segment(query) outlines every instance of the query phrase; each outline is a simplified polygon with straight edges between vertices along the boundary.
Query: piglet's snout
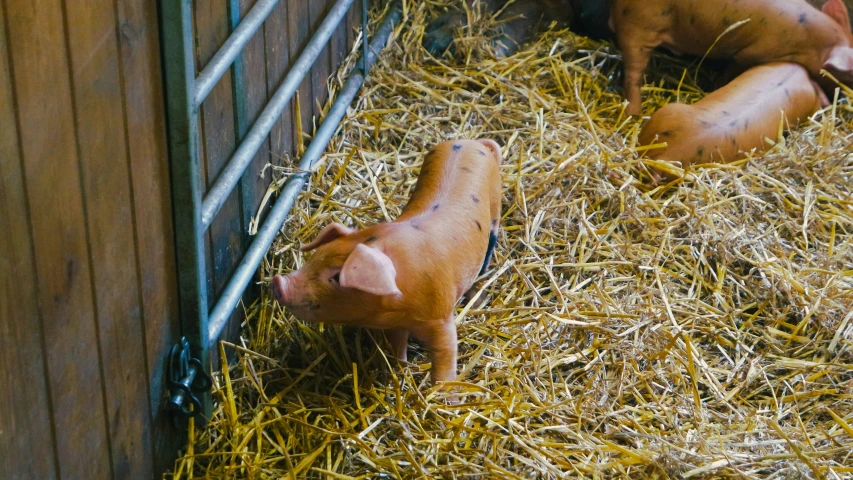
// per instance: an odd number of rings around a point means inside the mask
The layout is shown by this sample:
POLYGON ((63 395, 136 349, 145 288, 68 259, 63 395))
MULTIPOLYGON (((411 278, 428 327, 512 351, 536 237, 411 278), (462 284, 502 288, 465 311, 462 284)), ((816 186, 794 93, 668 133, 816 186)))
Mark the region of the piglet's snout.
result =
POLYGON ((285 306, 292 306, 295 302, 294 288, 292 284, 294 282, 287 277, 276 275, 272 281, 272 287, 273 295, 280 305, 285 306))

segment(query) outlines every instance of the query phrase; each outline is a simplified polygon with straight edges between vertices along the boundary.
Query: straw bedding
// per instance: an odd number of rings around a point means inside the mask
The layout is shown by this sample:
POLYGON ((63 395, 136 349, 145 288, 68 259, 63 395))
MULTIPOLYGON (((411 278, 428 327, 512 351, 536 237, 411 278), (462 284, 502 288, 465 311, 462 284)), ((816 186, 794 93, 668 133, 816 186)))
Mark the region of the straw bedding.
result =
MULTIPOLYGON (((407 201, 426 149, 445 139, 491 137, 504 146, 504 227, 492 266, 479 282, 480 299, 459 307, 459 385, 465 396, 461 405, 449 406, 428 380, 429 355, 413 341, 408 365, 382 355, 383 336, 368 331, 299 323, 265 296, 249 307, 240 345, 220 344, 221 351, 236 354, 237 362, 216 377, 214 418, 206 428, 189 431, 189 444, 169 477, 252 478, 850 478, 853 473, 853 165, 853 107, 843 98, 779 142, 767 153, 734 165, 694 167, 678 182, 652 190, 637 182, 644 175, 634 147, 640 122, 625 118, 621 96, 612 86, 622 65, 615 47, 551 28, 510 58, 499 60, 484 50, 495 24, 473 13, 453 59, 432 59, 419 46, 425 23, 446 4, 408 5, 393 42, 382 56, 265 261, 262 282, 298 267, 303 259, 297 248, 332 220, 358 227, 395 218, 407 201)), ((654 59, 644 92, 646 115, 667 102, 697 100, 712 79, 708 69, 660 55, 654 59)), ((330 87, 336 90, 356 59, 352 54, 330 87)), ((280 186, 292 169, 270 167, 280 186)))

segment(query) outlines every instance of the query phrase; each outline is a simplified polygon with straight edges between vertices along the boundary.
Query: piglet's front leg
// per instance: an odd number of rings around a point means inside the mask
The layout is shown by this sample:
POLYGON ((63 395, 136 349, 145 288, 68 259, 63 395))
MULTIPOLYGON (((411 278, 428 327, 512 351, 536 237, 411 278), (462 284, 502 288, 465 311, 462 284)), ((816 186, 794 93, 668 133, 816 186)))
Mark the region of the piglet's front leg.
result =
POLYGON ((434 383, 452 381, 456 380, 457 340, 457 333, 455 323, 452 316, 431 326, 419 336, 425 343, 432 355, 432 363, 431 374, 434 383))
POLYGON ((624 95, 629 104, 625 113, 634 116, 640 116, 642 112, 641 88, 643 83, 643 77, 648 65, 651 53, 661 43, 656 34, 639 29, 627 22, 618 31, 618 43, 622 53, 625 72, 624 85, 624 95))

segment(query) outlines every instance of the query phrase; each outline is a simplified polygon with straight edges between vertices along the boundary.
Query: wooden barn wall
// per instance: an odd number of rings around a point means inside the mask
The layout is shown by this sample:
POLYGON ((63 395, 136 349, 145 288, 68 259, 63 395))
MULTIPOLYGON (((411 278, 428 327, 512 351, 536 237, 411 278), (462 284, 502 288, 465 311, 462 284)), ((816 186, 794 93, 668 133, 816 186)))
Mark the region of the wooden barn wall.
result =
MULTIPOLYGON (((0 383, 0 478, 55 478, 159 478, 184 440, 171 429, 162 407, 164 357, 179 336, 172 218, 157 4, 154 0, 0 0, 0 383)), ((238 106, 251 124, 333 3, 329 0, 282 0, 242 56, 247 96, 238 106)), ((208 237, 212 295, 220 293, 250 240, 246 232, 250 215, 256 211, 270 178, 258 176, 265 163, 287 164, 301 140, 291 105, 276 125, 243 182, 216 219, 208 237)), ((221 80, 200 111, 204 181, 209 187, 236 147, 241 132, 235 122, 231 73, 221 80)), ((351 46, 360 11, 355 7, 299 90, 303 125, 310 134, 326 95, 326 79, 351 46)), ((201 68, 228 36, 229 1, 246 14, 253 0, 195 0, 195 18, 198 64, 201 68)))

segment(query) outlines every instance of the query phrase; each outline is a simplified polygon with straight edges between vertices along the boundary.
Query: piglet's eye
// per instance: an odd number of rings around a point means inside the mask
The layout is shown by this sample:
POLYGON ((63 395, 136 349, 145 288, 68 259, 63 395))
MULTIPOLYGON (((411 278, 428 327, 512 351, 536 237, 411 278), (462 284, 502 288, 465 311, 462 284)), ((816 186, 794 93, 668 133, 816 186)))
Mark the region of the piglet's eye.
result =
POLYGON ((340 280, 340 273, 337 273, 330 277, 329 281, 335 284, 338 284, 340 280))

